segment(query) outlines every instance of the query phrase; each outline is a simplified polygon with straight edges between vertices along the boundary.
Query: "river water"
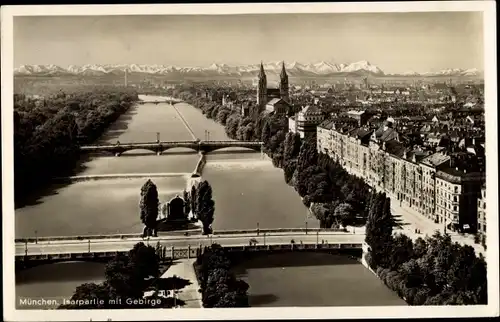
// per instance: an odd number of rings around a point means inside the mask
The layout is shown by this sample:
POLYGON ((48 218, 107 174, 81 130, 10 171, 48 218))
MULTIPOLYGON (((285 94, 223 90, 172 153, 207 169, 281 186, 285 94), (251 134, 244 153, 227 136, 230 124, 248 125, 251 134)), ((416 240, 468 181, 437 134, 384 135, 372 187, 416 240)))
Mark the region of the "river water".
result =
MULTIPOLYGON (((303 227, 319 227, 317 220, 308 216, 308 212, 293 188, 285 184, 282 171, 274 167, 268 158, 246 149, 229 148, 207 154, 207 163, 203 171, 203 178, 209 181, 212 186, 216 208, 213 226, 215 230, 254 228, 303 227)), ((103 179, 75 182, 68 185, 54 185, 43 197, 15 211, 15 238, 25 237, 125 233, 138 233, 142 231, 138 208, 141 186, 148 178, 103 179)), ((185 103, 180 103, 173 106, 165 103, 155 104, 136 105, 116 121, 100 139, 99 143, 153 142, 158 138, 163 141, 194 140, 193 135, 202 140, 229 140, 222 126, 204 117, 200 111, 185 103)), ((129 151, 119 157, 109 156, 94 156, 82 162, 78 176, 93 176, 107 174, 169 173, 168 177, 152 178, 158 188, 160 201, 166 201, 184 190, 188 179, 198 160, 198 155, 187 149, 177 148, 158 156, 148 151, 129 151)), ((103 278, 104 265, 95 263, 66 263, 35 267, 16 274, 16 290, 18 298, 47 296, 70 297, 75 287, 86 281, 98 281, 103 278)), ((157 100, 152 96, 139 96, 143 100, 157 100)), ((331 265, 330 272, 335 275, 335 265, 331 265)))

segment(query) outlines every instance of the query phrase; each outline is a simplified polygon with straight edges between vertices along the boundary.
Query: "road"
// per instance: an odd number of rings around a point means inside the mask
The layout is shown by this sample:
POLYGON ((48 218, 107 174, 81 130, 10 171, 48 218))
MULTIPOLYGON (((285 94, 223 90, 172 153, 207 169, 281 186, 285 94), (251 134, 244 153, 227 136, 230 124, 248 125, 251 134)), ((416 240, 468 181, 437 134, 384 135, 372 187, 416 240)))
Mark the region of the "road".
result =
POLYGON ((251 234, 232 236, 223 235, 217 236, 211 236, 173 237, 160 237, 143 240, 142 238, 118 239, 83 240, 56 241, 33 243, 16 243, 16 256, 32 255, 63 254, 74 253, 97 252, 127 251, 133 248, 136 243, 141 242, 155 246, 159 241, 162 246, 178 248, 186 248, 190 246, 194 248, 201 246, 208 246, 213 243, 217 243, 223 246, 238 246, 249 245, 251 239, 257 240, 257 245, 267 245, 288 244, 293 240, 299 245, 301 242, 311 244, 320 243, 340 243, 344 244, 355 243, 363 243, 365 236, 362 234, 340 233, 314 233, 308 234, 302 233, 280 234, 260 234, 257 237, 255 233, 251 234))
MULTIPOLYGON (((425 217, 412 211, 399 206, 398 203, 391 200, 391 210, 393 214, 400 215, 403 222, 409 224, 402 227, 404 228, 398 231, 403 233, 414 240, 420 237, 424 238, 427 236, 432 236, 438 229, 442 234, 444 231, 444 225, 437 224, 425 217), (416 233, 414 229, 418 229, 421 233, 416 233)), ((457 242, 462 245, 468 245, 474 248, 477 253, 485 254, 485 250, 481 245, 474 243, 473 237, 456 233, 449 230, 445 230, 451 237, 454 242, 457 242)))

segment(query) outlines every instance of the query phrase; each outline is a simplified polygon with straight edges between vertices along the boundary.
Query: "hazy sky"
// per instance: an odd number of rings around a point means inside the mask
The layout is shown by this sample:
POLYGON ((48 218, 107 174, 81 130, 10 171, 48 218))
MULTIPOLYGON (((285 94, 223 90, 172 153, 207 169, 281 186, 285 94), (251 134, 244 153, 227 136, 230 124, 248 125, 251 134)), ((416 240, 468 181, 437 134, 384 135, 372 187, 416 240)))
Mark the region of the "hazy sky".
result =
POLYGON ((241 64, 253 64, 262 61, 295 61, 306 63, 324 60, 335 63, 346 63, 364 60, 378 66, 387 73, 411 71, 423 72, 451 68, 474 68, 483 69, 483 33, 482 14, 471 12, 452 12, 430 13, 371 13, 239 15, 217 16, 99 16, 61 17, 15 17, 14 22, 14 46, 15 66, 26 64, 54 64, 62 66, 90 64, 159 64, 183 66, 204 66, 212 63, 241 64))

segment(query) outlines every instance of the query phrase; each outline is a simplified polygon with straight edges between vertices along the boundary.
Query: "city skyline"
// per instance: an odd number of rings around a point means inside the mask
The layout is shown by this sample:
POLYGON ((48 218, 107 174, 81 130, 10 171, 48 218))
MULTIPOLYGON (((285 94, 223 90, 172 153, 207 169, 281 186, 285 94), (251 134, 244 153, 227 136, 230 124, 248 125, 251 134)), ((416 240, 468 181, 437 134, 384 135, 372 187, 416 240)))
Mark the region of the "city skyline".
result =
POLYGON ((52 64, 61 66, 95 64, 128 64, 190 66, 207 66, 213 63, 227 64, 232 66, 254 64, 264 61, 280 61, 308 63, 323 61, 339 64, 366 60, 388 73, 402 73, 410 71, 422 73, 454 68, 484 70, 482 12, 426 12, 422 13, 359 13, 236 15, 214 16, 203 15, 145 16, 16 17, 14 21, 14 66, 27 65, 47 65, 52 64))

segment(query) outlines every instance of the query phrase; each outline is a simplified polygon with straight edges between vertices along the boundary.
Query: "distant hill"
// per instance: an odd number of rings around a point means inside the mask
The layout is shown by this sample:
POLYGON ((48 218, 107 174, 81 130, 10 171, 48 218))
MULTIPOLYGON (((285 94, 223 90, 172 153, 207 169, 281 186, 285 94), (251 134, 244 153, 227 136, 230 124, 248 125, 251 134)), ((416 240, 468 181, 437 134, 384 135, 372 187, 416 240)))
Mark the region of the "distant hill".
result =
MULTIPOLYGON (((139 75, 164 76, 171 79, 217 77, 253 78, 257 76, 260 68, 260 64, 233 66, 215 63, 207 67, 181 67, 162 65, 139 65, 135 64, 125 65, 96 65, 70 66, 66 68, 55 65, 22 65, 14 70, 14 75, 51 76, 79 75, 84 76, 123 76, 127 70, 129 75, 139 75)), ((476 69, 448 69, 436 72, 423 73, 407 72, 399 74, 386 74, 380 68, 365 61, 361 61, 348 64, 336 64, 322 61, 317 63, 304 64, 297 62, 285 63, 288 75, 292 77, 347 77, 351 76, 364 77, 437 77, 447 76, 454 77, 482 77, 483 73, 476 69)), ((282 62, 271 62, 263 64, 267 75, 271 78, 278 77, 282 67, 282 62)))

